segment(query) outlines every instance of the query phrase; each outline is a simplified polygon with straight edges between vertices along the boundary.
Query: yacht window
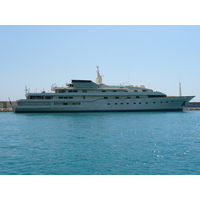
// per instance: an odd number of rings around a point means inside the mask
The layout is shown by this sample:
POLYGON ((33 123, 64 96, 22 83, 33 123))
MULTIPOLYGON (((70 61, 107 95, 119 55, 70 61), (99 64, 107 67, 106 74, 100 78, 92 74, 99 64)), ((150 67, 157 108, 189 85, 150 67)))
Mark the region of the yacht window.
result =
POLYGON ((154 102, 153 102, 154 104, 156 103, 154 102))
POLYGON ((166 97, 166 95, 148 95, 149 99, 150 98, 162 97, 166 97))
POLYGON ((64 97, 64 99, 68 99, 68 97, 64 97))
POLYGON ((117 92, 115 89, 113 92, 117 92))
POLYGON ((110 103, 106 104, 109 105, 110 105, 110 103))
POLYGON ((134 92, 138 92, 138 90, 134 90, 134 92))
POLYGON ((102 90, 102 92, 107 92, 104 90, 102 90))
POLYGON ((45 96, 45 99, 52 99, 54 97, 50 96, 45 96))
POLYGON ((125 103, 128 104, 130 103, 125 103))
POLYGON ((141 98, 138 96, 136 96, 136 98, 141 98))
POLYGON ((136 102, 132 103, 135 104, 136 104, 136 102))
POLYGON ((68 105, 68 103, 63 103, 63 105, 68 105))
POLYGON ((129 99, 132 97, 127 97, 129 99))
POLYGON ((119 99, 119 97, 115 97, 115 99, 119 99))
POLYGON ((72 103, 72 105, 80 105, 80 103, 72 103))
POLYGON ((59 99, 63 99, 63 97, 59 97, 59 99))
POLYGON ((123 105, 123 103, 120 104, 123 105))
POLYGON ((141 102, 138 103, 141 104, 141 102))
POLYGON ((69 99, 73 99, 73 97, 69 97, 69 99))
POLYGON ((86 93, 87 93, 87 90, 84 90, 81 92, 86 93))
POLYGON ((142 90, 142 92, 146 92, 148 90, 142 90))
POLYGON ((168 101, 165 102, 168 103, 168 101))
POLYGON ((58 90, 59 93, 65 93, 66 90, 62 89, 58 90))
POLYGON ((72 90, 68 90, 68 92, 72 92, 72 90))
POLYGON ((148 102, 145 103, 148 104, 148 102))
POLYGON ((43 97, 41 96, 35 96, 35 99, 43 99, 43 97))
POLYGON ((114 104, 117 105, 117 103, 114 104))
POLYGON ((85 96, 83 96, 83 99, 85 99, 85 96))
POLYGON ((163 101, 159 102, 162 103, 162 102, 163 101))
POLYGON ((77 92, 77 90, 73 90, 73 92, 77 92))
POLYGON ((108 97, 104 97, 104 99, 108 99, 108 97))
POLYGON ((174 102, 173 100, 172 102, 174 102))

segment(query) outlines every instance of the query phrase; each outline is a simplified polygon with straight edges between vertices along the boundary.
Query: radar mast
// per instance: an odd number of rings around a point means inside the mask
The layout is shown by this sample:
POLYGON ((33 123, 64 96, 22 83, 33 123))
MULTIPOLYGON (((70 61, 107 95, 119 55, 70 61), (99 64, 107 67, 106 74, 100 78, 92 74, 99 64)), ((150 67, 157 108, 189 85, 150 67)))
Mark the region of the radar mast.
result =
POLYGON ((96 65, 97 69, 97 73, 96 84, 102 84, 102 77, 99 72, 99 67, 97 66, 96 65))

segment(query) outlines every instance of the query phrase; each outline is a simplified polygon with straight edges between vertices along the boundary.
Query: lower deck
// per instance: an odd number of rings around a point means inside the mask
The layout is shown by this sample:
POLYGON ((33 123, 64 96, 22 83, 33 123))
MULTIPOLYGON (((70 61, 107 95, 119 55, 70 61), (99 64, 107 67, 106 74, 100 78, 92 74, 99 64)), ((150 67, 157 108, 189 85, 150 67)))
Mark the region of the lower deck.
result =
POLYGON ((161 98, 127 99, 126 100, 120 99, 98 99, 91 101, 81 101, 68 100, 52 101, 42 102, 38 100, 33 101, 25 100, 20 100, 18 106, 13 106, 14 112, 84 112, 117 111, 149 111, 172 110, 182 110, 186 103, 193 97, 165 97, 161 98))

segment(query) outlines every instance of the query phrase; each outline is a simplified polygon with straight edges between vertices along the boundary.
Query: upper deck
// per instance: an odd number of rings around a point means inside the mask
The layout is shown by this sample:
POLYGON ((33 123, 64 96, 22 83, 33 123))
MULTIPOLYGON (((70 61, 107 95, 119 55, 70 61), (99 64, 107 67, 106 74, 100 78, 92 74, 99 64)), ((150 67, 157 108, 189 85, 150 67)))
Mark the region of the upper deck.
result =
POLYGON ((167 96, 165 94, 160 92, 156 92, 151 89, 146 88, 144 85, 137 86, 129 85, 106 85, 102 83, 102 77, 99 72, 99 68, 97 66, 97 74, 96 83, 90 80, 72 80, 71 83, 66 83, 66 87, 59 87, 55 85, 52 85, 51 90, 55 93, 47 93, 43 91, 43 92, 39 94, 37 93, 27 93, 26 96, 27 99, 39 99, 51 99, 56 97, 57 96, 61 95, 74 97, 83 96, 114 96, 122 97, 122 98, 128 95, 134 96, 149 97, 163 97, 167 96))

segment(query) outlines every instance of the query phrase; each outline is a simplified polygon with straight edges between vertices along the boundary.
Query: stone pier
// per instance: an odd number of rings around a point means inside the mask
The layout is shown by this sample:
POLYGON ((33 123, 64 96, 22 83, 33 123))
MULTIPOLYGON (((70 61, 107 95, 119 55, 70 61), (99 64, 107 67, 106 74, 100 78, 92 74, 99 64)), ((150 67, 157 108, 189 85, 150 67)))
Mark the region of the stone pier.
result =
POLYGON ((10 102, 13 104, 11 105, 9 101, 0 101, 0 112, 8 112, 13 111, 12 108, 12 105, 15 105, 17 104, 16 101, 15 101, 10 102))

